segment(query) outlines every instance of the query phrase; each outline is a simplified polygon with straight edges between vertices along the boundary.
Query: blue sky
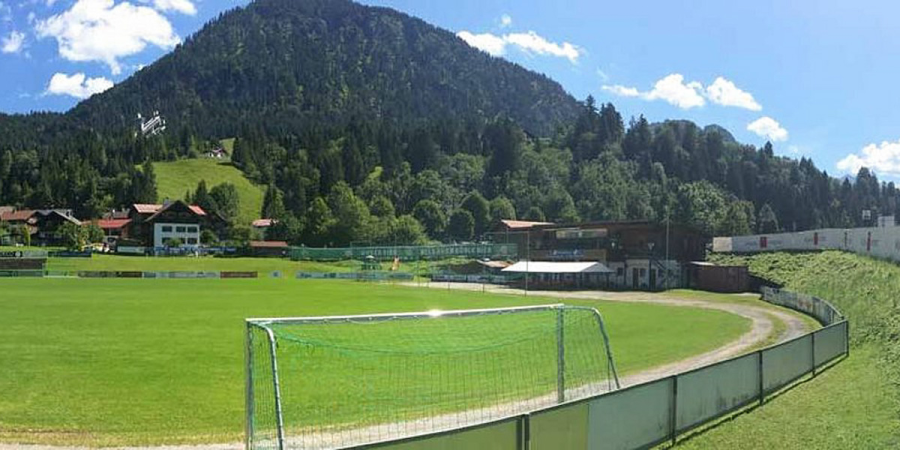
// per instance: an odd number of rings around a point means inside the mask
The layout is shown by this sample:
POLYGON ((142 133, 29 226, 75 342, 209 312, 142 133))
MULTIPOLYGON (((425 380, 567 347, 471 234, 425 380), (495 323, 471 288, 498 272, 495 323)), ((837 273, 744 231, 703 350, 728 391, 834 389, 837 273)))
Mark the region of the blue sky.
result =
MULTIPOLYGON (((900 2, 868 2, 864 7, 836 1, 755 1, 751 2, 691 1, 579 1, 553 2, 481 0, 429 1, 413 0, 365 0, 369 4, 393 7, 452 31, 472 45, 552 77, 579 100, 591 94, 600 102, 612 101, 626 118, 642 114, 652 121, 674 118, 690 119, 702 125, 717 123, 729 129, 740 141, 757 145, 772 140, 779 155, 811 157, 818 166, 837 176, 866 164, 885 178, 900 179, 900 108, 894 107, 900 97, 900 85, 895 80, 900 68, 900 37, 895 24, 900 11, 900 2)), ((0 111, 66 110, 82 98, 123 80, 140 67, 152 62, 220 12, 247 3, 230 0, 0 0, 0 111)))

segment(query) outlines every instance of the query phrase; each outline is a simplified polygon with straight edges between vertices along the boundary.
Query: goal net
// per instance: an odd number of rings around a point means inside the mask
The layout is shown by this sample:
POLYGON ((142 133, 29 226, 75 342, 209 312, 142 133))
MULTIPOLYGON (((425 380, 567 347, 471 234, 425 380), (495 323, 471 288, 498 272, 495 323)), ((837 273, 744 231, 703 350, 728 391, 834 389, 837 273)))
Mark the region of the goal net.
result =
POLYGON ((509 417, 618 388, 618 379, 602 317, 594 308, 562 305, 546 305, 513 308, 368 315, 247 320, 246 344, 247 368, 247 448, 343 448, 447 430, 509 417))

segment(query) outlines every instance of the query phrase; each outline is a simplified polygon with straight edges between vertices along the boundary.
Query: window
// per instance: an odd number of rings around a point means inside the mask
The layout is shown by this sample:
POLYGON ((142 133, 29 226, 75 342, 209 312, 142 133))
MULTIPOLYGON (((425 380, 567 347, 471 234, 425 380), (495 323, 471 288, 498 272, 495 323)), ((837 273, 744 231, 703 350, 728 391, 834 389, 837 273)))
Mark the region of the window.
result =
POLYGON ((189 228, 188 226, 188 232, 193 233, 197 233, 198 231, 198 227, 194 226, 190 226, 189 228))
POLYGON ((641 268, 640 271, 640 277, 642 277, 646 276, 646 270, 645 268, 641 268))
POLYGON ((623 276, 624 274, 624 268, 620 267, 618 269, 617 267, 616 275, 619 276, 623 276))
POLYGON ((176 232, 180 233, 184 233, 186 229, 187 228, 183 226, 180 226, 176 227, 176 232))
POLYGON ((187 238, 186 242, 190 245, 196 245, 197 243, 197 239, 195 238, 187 238))
POLYGON ((170 226, 163 226, 161 231, 167 233, 172 232, 172 227, 170 226))

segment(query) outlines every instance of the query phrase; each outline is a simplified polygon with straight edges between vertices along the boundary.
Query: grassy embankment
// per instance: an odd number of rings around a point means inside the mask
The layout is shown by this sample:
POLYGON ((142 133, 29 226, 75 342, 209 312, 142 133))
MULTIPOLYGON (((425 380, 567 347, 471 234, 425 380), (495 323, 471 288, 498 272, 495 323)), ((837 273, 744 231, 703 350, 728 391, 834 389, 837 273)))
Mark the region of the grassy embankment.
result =
POLYGON ((830 251, 819 253, 774 253, 749 256, 715 256, 718 263, 747 263, 752 272, 785 284, 787 288, 827 299, 848 316, 851 324, 851 356, 817 377, 774 399, 749 414, 741 415, 682 443, 685 448, 711 448, 846 449, 850 448, 885 449, 900 447, 900 310, 900 266, 856 255, 830 251))

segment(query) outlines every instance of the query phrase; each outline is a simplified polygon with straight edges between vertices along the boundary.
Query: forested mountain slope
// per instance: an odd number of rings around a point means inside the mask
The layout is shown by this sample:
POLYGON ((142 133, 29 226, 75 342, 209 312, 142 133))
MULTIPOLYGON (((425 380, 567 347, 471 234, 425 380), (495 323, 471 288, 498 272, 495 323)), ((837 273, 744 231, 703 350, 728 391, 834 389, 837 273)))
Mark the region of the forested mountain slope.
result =
MULTIPOLYGON (((363 6, 344 0, 260 0, 220 16, 172 52, 106 92, 86 100, 65 114, 0 115, 0 204, 37 207, 71 206, 81 218, 95 217, 107 208, 160 200, 151 162, 196 158, 225 138, 235 138, 231 162, 256 184, 268 187, 259 216, 282 219, 272 236, 307 245, 343 245, 351 242, 406 243, 426 240, 464 241, 478 238, 496 219, 512 217, 558 221, 641 219, 685 223, 714 235, 862 225, 862 209, 879 214, 898 213, 900 194, 892 183, 882 183, 865 168, 852 181, 832 178, 809 160, 778 157, 771 143, 759 148, 737 142, 726 129, 679 120, 650 124, 643 117, 623 119, 612 104, 596 105, 592 97, 579 104, 552 80, 471 48, 451 33, 393 10, 363 6), (159 109, 169 128, 157 136, 139 137, 134 117, 159 109)), ((192 191, 191 196, 210 210, 221 209, 203 187, 192 191)), ((220 188, 219 202, 235 204, 220 188)), ((233 236, 247 236, 240 222, 233 236)))
POLYGON ((168 55, 112 89, 83 102, 69 114, 99 130, 132 125, 136 112, 159 110, 170 123, 189 126, 199 136, 234 136, 242 123, 254 123, 272 131, 347 123, 352 120, 407 124, 441 117, 490 118, 500 115, 510 117, 532 134, 546 135, 576 115, 577 103, 555 81, 472 48, 452 33, 393 10, 360 5, 346 0, 259 0, 243 8, 222 14, 168 55))

